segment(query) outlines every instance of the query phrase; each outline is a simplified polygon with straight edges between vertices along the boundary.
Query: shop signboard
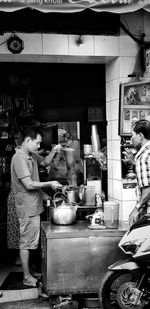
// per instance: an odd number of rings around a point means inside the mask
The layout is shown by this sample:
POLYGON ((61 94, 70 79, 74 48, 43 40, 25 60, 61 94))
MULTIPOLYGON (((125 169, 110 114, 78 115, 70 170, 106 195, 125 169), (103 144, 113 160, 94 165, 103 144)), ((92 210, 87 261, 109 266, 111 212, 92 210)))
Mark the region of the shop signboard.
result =
POLYGON ((145 0, 89 0, 35 0, 0 0, 0 10, 3 11, 13 11, 29 7, 35 9, 45 12, 63 12, 61 13, 74 12, 81 11, 87 9, 91 9, 98 12, 104 11, 106 12, 119 13, 117 14, 133 12, 141 9, 145 9, 146 11, 150 11, 150 5, 149 1, 145 0))

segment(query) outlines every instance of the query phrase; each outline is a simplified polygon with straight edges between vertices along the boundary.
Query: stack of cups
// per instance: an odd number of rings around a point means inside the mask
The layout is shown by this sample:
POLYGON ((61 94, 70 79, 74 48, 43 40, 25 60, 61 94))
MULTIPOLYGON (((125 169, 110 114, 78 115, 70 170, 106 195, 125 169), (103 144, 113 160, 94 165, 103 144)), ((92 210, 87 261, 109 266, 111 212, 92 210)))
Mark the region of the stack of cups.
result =
POLYGON ((96 152, 100 150, 100 141, 97 129, 97 125, 92 125, 91 132, 91 140, 92 144, 93 152, 96 152))

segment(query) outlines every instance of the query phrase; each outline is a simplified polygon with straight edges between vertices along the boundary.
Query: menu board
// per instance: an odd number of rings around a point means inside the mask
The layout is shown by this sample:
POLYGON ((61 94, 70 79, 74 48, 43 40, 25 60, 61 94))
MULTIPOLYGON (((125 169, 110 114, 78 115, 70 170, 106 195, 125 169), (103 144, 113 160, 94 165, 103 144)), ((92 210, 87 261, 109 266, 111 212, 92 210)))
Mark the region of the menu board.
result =
POLYGON ((145 81, 147 82, 141 82, 131 83, 121 84, 120 109, 120 135, 131 135, 132 129, 133 124, 137 121, 143 119, 149 120, 150 122, 150 81, 145 81))

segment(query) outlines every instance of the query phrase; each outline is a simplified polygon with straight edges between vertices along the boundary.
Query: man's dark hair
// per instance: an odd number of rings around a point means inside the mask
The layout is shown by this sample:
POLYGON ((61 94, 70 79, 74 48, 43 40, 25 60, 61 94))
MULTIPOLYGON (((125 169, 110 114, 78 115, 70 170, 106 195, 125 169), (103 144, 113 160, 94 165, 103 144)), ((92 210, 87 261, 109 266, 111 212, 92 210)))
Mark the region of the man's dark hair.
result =
POLYGON ((146 139, 150 140, 150 122, 147 120, 140 120, 136 122, 135 123, 133 126, 133 130, 136 134, 141 133, 144 135, 145 139, 146 139))
POLYGON ((24 141, 25 139, 25 138, 29 137, 33 140, 37 138, 37 135, 39 135, 43 136, 42 133, 39 128, 33 127, 26 127, 22 132, 22 137, 24 141))

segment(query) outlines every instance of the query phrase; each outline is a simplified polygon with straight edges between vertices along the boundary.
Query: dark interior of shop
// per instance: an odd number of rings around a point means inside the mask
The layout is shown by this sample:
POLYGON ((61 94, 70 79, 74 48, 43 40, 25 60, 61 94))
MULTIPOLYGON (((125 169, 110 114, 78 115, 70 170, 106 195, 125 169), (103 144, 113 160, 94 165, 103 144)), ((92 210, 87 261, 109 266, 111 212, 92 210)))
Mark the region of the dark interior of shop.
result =
MULTIPOLYGON (((9 122, 12 132, 9 132, 12 138, 14 133, 14 118, 16 125, 20 127, 24 126, 33 125, 37 122, 41 124, 64 122, 73 122, 78 121, 80 124, 80 141, 81 149, 83 148, 83 144, 87 144, 91 143, 91 126, 93 122, 89 121, 89 115, 88 110, 92 107, 94 108, 98 106, 100 109, 99 119, 97 125, 102 147, 106 145, 106 127, 105 104, 105 64, 66 64, 44 63, 37 64, 35 63, 1 63, 0 89, 1 93, 0 100, 0 106, 5 97, 12 102, 12 109, 2 115, 10 116, 9 122), (26 111, 26 101, 31 102, 31 106, 26 111), (19 103, 19 109, 17 104, 19 103)), ((9 191, 10 181, 10 173, 5 171, 1 173, 1 181, 0 200, 3 201, 0 210, 0 224, 4 226, 3 236, 0 240, 2 247, 6 248, 6 229, 5 225, 7 221, 7 215, 6 198, 9 191)), ((6 157, 8 153, 4 155, 4 148, 9 148, 4 144, 9 144, 9 140, 1 138, 1 157, 6 157)), ((103 179, 103 184, 107 195, 107 177, 105 171, 103 179)), ((11 158, 11 151, 9 157, 11 158)))
MULTIPOLYGON (((11 96, 14 101, 16 98, 20 98, 21 104, 23 104, 23 98, 33 99, 32 122, 34 118, 42 123, 51 122, 68 121, 80 121, 81 129, 81 143, 90 143, 90 129, 91 125, 88 120, 88 108, 94 106, 99 106, 101 111, 99 126, 101 131, 100 135, 105 137, 105 125, 106 127, 105 118, 105 65, 101 64, 56 64, 45 63, 41 64, 29 63, 1 63, 1 70, 3 74, 0 79, 1 83, 1 93, 5 93, 11 96)), ((31 117, 24 116, 26 117, 19 118, 18 122, 20 121, 26 125, 31 124, 31 117)))

